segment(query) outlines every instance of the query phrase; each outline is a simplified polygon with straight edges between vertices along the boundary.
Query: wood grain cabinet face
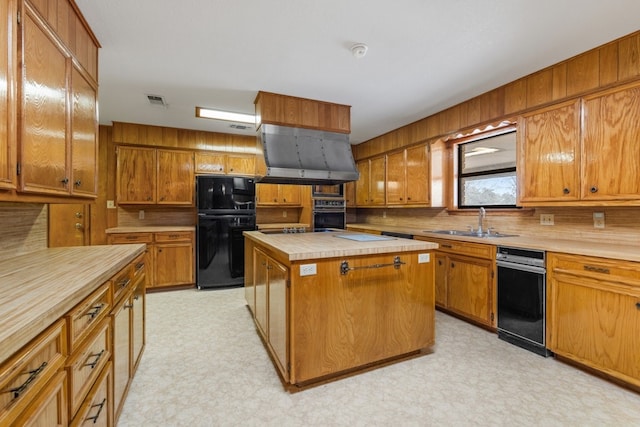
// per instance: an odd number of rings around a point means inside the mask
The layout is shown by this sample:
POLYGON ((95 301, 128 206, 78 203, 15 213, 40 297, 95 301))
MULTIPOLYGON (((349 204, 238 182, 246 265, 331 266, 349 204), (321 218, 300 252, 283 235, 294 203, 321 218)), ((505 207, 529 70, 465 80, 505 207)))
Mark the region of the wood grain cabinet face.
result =
POLYGON ((402 205, 421 204, 425 205, 429 203, 430 176, 429 161, 429 145, 426 144, 415 147, 408 148, 404 150, 387 155, 386 164, 386 176, 385 180, 386 200, 386 205, 402 205))
POLYGON ((255 156, 248 155, 244 156, 234 155, 226 155, 226 173, 230 175, 242 175, 251 176, 255 175, 255 156))
POLYGON ((108 427, 114 425, 112 421, 113 408, 112 407, 111 391, 112 365, 109 361, 96 381, 93 388, 88 394, 87 398, 71 422, 71 427, 108 427))
POLYGON ((116 196, 117 202, 121 204, 154 204, 156 200, 156 153, 155 149, 149 148, 144 148, 120 146, 117 149, 116 196))
POLYGON ((580 196, 580 110, 579 100, 557 106, 525 116, 520 120, 520 127, 517 134, 519 155, 517 168, 518 180, 519 202, 533 204, 537 202, 554 201, 577 201, 580 196))
POLYGON ((584 98, 583 109, 584 128, 582 141, 583 147, 583 172, 581 196, 583 200, 629 200, 640 199, 640 169, 637 164, 640 157, 640 127, 640 85, 634 84, 584 98))
POLYGON ((301 192, 301 186, 284 184, 262 184, 258 183, 256 187, 256 196, 258 206, 301 206, 302 201, 301 192))
POLYGON ((17 59, 16 55, 17 47, 16 43, 10 42, 17 40, 17 25, 13 24, 17 22, 16 15, 16 2, 5 2, 0 3, 0 22, 11 23, 0 30, 0 45, 7 48, 0 50, 0 189, 16 189, 16 152, 17 148, 16 133, 16 85, 17 59))
POLYGON ((67 94, 68 90, 67 71, 71 61, 62 48, 29 10, 25 7, 23 22, 24 42, 22 52, 23 67, 21 84, 23 97, 21 114, 20 161, 21 167, 20 178, 22 191, 59 195, 70 195, 70 178, 68 164, 67 137, 68 133, 67 120, 69 113, 67 107, 67 94))
POLYGON ((64 426, 68 425, 68 420, 66 407, 67 403, 65 389, 65 372, 59 372, 42 391, 38 398, 34 400, 24 413, 16 421, 15 425, 24 427, 39 426, 64 426))
POLYGON ((98 130, 97 113, 97 90, 78 68, 72 66, 71 91, 72 110, 71 123, 71 151, 72 155, 71 186, 72 194, 78 196, 95 196, 97 189, 97 157, 98 149, 97 134, 98 130))
POLYGON ((385 156, 378 157, 358 162, 357 166, 360 176, 356 184, 356 206, 383 206, 385 203, 385 166, 386 160, 385 156))
POLYGON ((637 334, 640 329, 640 267, 637 263, 561 254, 547 253, 547 340, 550 349, 556 353, 636 386, 640 386, 640 365, 637 358, 640 353, 640 341, 637 334))
POLYGON ((190 206, 194 204, 194 160, 192 152, 157 149, 157 156, 158 167, 157 176, 158 180, 157 187, 157 204, 186 205, 190 206))

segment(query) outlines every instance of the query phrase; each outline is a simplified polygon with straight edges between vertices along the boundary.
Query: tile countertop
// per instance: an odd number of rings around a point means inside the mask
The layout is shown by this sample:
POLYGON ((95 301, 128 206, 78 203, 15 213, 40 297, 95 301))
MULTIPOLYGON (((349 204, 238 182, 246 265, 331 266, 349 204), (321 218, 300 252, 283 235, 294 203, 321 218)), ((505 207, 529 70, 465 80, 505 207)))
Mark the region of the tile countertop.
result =
POLYGON ((191 231, 195 231, 195 226, 132 226, 126 227, 115 227, 105 230, 106 234, 127 233, 139 233, 146 232, 150 233, 159 232, 170 232, 191 231))
POLYGON ((515 237, 488 237, 482 238, 478 237, 447 235, 427 232, 423 229, 360 223, 346 224, 361 230, 402 232, 416 236, 474 242, 499 246, 507 246, 519 248, 543 250, 548 251, 613 259, 640 262, 640 245, 633 245, 602 242, 595 242, 576 240, 545 238, 522 235, 515 237))
POLYGON ((364 234, 345 231, 315 233, 273 234, 264 234, 259 231, 245 231, 244 236, 281 253, 290 261, 348 256, 354 256, 424 250, 426 251, 437 248, 437 244, 423 241, 393 238, 379 241, 357 241, 335 237, 339 235, 360 235, 364 234))
POLYGON ((0 364, 43 331, 137 257, 144 252, 146 244, 127 244, 45 249, 14 257, 0 260, 0 330, 0 364))

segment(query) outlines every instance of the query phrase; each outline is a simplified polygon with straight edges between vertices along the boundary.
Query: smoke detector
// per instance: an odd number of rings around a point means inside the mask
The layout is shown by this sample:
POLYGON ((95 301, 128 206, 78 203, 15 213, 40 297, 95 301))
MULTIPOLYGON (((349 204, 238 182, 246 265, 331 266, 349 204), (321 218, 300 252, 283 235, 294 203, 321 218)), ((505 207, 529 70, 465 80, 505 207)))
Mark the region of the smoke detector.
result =
POLYGON ((357 43, 352 45, 351 50, 352 53, 355 58, 359 59, 365 56, 368 50, 368 46, 366 44, 362 43, 357 43))

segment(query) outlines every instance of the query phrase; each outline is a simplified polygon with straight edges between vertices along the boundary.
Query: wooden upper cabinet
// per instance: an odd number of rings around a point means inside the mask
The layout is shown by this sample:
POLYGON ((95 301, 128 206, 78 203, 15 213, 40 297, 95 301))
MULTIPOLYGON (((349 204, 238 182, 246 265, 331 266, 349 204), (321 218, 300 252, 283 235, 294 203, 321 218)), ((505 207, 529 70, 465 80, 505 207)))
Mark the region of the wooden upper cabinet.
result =
POLYGON ((221 153, 213 153, 195 152, 195 172, 205 174, 224 174, 225 172, 226 156, 221 153))
POLYGON ((640 198, 640 170, 639 165, 640 149, 640 87, 637 83, 585 97, 583 106, 584 128, 582 139, 583 170, 581 195, 584 200, 631 200, 640 198))
POLYGON ((358 162, 357 166, 360 176, 356 184, 356 206, 384 206, 385 202, 385 169, 386 155, 358 162))
POLYGON ((257 205, 262 206, 300 206, 302 202, 301 191, 302 186, 285 184, 268 184, 260 183, 256 185, 257 205))
POLYGON ((385 183, 386 193, 386 205, 393 205, 422 204, 429 204, 430 175, 429 160, 429 145, 423 144, 418 146, 409 148, 399 152, 392 153, 387 155, 386 164, 386 179, 385 183))
POLYGON ((147 148, 119 146, 117 150, 116 195, 117 202, 121 204, 154 204, 156 200, 156 150, 152 148, 147 148))
POLYGON ((283 95, 260 91, 255 99, 256 123, 258 127, 264 123, 323 130, 342 133, 350 133, 350 106, 283 95))
POLYGON ((251 176, 255 175, 255 155, 244 155, 240 154, 236 155, 220 153, 195 152, 195 172, 201 174, 215 174, 242 175, 251 176))
POLYGON ((356 206, 365 206, 369 204, 369 173, 370 171, 369 160, 365 160, 361 161, 358 161, 356 165, 360 175, 355 185, 356 189, 356 206))
POLYGON ((68 112, 67 105, 67 71, 71 61, 52 34, 39 23, 37 19, 26 9, 23 19, 24 42, 22 52, 23 67, 22 74, 22 90, 23 98, 21 115, 20 162, 21 167, 20 180, 22 191, 59 195, 68 195, 70 191, 70 178, 68 163, 67 138, 68 134, 67 123, 68 112))
POLYGON ((255 175, 255 155, 227 155, 226 160, 226 173, 230 175, 246 175, 251 176, 255 175))
POLYGON ((194 161, 192 152, 183 151, 157 149, 157 204, 176 204, 193 205, 194 201, 194 161))
POLYGON ((0 21, 9 25, 0 29, 0 46, 4 47, 0 52, 0 189, 16 189, 16 108, 17 103, 16 94, 16 72, 17 68, 16 44, 10 41, 17 40, 16 17, 16 3, 3 1, 0 5, 0 21))
POLYGON ((74 195, 84 194, 90 196, 95 196, 97 189, 97 155, 98 151, 97 134, 98 130, 97 115, 97 89, 77 68, 73 67, 71 84, 72 88, 71 147, 72 157, 71 190, 74 195))
POLYGON ((580 106, 579 101, 572 101, 524 116, 520 120, 518 132, 518 152, 517 165, 519 201, 523 203, 547 201, 574 201, 579 198, 580 160, 580 106))

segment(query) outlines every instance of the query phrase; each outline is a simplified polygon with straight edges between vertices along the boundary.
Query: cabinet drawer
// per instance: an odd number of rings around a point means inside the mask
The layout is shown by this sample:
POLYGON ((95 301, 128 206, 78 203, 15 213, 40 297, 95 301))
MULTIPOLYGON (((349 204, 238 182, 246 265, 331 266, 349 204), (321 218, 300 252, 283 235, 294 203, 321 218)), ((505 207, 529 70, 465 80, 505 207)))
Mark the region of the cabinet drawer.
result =
POLYGON ((130 264, 122 270, 117 274, 110 280, 112 289, 112 297, 111 302, 115 305, 118 300, 125 294, 132 284, 132 270, 133 266, 130 264))
POLYGON ((67 353, 65 323, 63 319, 57 322, 22 349, 0 367, 0 421, 0 425, 8 425, 35 398, 38 393, 63 365, 67 353))
POLYGON ((95 334, 85 341, 83 346, 69 358, 67 365, 68 383, 68 393, 71 412, 70 417, 75 414, 104 365, 106 364, 110 356, 109 336, 110 336, 109 319, 104 319, 95 334))
POLYGON ((102 370, 96 382, 79 409, 72 422, 71 427, 85 426, 88 427, 105 427, 113 425, 111 420, 112 416, 111 401, 110 397, 112 364, 109 361, 102 370))
POLYGON ((489 259, 495 259, 496 247, 492 245, 468 242, 446 239, 427 238, 416 236, 416 239, 437 243, 439 246, 437 250, 442 252, 453 253, 461 255, 466 255, 474 257, 489 259))
POLYGON ((169 232, 155 233, 155 241, 159 243, 160 242, 191 241, 193 233, 188 231, 183 232, 169 232))
POLYGON ((72 353, 83 338, 90 333, 92 326, 97 324, 110 310, 110 290, 109 283, 107 282, 67 314, 69 345, 69 353, 72 353))
POLYGON ((147 268, 145 260, 145 254, 141 255, 132 262, 132 277, 134 285, 138 284, 141 279, 143 279, 146 274, 146 268, 147 268))
POLYGON ((547 268, 555 273, 566 273, 581 276, 586 276, 601 280, 620 282, 630 286, 640 287, 640 263, 602 258, 565 254, 549 253, 547 256, 547 268))
POLYGON ((128 234, 109 234, 109 244, 117 244, 140 243, 152 243, 153 239, 153 233, 132 233, 128 234))
MULTIPOLYGON (((68 425, 67 409, 66 405, 67 403, 64 385, 65 379, 65 372, 63 371, 57 374, 45 387, 37 397, 31 402, 29 406, 20 416, 12 426, 30 427, 33 426, 64 426, 68 425)), ((3 427, 5 424, 0 423, 3 427)))

